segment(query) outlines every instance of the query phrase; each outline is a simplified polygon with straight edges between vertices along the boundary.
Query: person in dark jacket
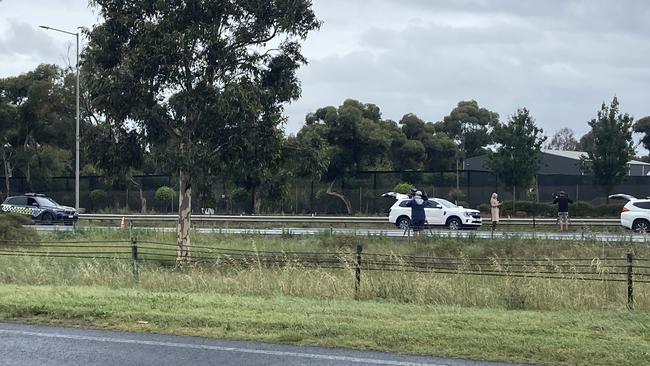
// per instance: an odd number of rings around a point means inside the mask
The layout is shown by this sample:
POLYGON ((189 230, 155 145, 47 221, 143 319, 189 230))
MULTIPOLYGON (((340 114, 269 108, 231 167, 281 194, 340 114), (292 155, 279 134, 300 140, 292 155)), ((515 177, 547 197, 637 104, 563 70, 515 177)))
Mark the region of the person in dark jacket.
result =
POLYGON ((416 235, 420 235, 421 231, 423 230, 426 223, 425 204, 428 199, 427 195, 421 191, 417 190, 414 194, 413 198, 406 203, 406 207, 411 207, 411 225, 416 235))
POLYGON ((560 191, 560 192, 554 195, 553 204, 558 204, 558 220, 560 224, 560 231, 568 231, 569 208, 569 204, 572 204, 573 202, 564 191, 560 191))

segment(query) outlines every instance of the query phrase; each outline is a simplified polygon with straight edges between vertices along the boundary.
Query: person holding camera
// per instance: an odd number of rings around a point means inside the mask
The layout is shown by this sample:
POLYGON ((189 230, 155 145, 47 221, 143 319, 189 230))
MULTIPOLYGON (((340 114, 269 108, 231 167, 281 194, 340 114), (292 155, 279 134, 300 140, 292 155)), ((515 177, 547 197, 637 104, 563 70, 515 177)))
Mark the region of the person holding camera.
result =
POLYGON ((416 190, 413 194, 412 199, 406 202, 406 207, 411 207, 411 226, 415 234, 416 235, 420 235, 426 223, 425 204, 428 199, 426 193, 419 190, 416 190))
POLYGON ((560 231, 568 231, 569 209, 569 204, 572 204, 573 202, 563 190, 558 193, 554 193, 554 197, 553 204, 558 204, 558 219, 560 226, 560 231))
POLYGON ((496 230, 496 227, 499 220, 499 214, 500 208, 499 208, 502 204, 503 203, 498 200, 498 196, 497 193, 492 193, 490 201, 491 212, 492 230, 492 231, 496 230))

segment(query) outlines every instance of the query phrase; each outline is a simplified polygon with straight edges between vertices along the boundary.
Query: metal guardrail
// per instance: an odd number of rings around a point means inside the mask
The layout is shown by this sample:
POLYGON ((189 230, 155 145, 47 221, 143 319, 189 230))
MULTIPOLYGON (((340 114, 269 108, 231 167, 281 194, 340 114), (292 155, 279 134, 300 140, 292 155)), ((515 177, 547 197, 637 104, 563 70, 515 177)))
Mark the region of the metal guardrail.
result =
MULTIPOLYGON (((256 215, 192 215, 192 221, 199 222, 232 222, 283 223, 309 223, 342 224, 389 224, 387 217, 329 216, 308 215, 296 216, 272 215, 257 216, 256 215)), ((123 215, 117 214, 79 214, 79 220, 115 221, 124 220, 135 222, 159 222, 164 221, 173 222, 178 220, 178 215, 163 215, 127 214, 123 215)), ((553 218, 500 218, 499 224, 518 225, 557 225, 557 220, 553 218)), ((584 218, 574 218, 570 220, 570 224, 584 226, 620 226, 620 220, 612 218, 608 219, 584 218)), ((484 221, 489 224, 489 219, 484 221)))

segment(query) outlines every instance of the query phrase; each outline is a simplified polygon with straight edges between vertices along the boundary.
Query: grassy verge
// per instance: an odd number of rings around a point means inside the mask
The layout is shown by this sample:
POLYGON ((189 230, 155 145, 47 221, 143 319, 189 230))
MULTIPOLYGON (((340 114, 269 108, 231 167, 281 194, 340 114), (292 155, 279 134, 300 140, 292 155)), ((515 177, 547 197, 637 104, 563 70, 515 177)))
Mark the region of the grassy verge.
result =
POLYGON ((98 286, 76 287, 0 285, 0 320, 175 334, 335 347, 344 347, 394 352, 487 360, 564 365, 590 365, 645 364, 650 356, 650 313, 619 311, 562 311, 542 312, 405 304, 376 301, 322 300, 275 296, 241 296, 200 293, 161 292, 138 289, 112 289, 98 286))

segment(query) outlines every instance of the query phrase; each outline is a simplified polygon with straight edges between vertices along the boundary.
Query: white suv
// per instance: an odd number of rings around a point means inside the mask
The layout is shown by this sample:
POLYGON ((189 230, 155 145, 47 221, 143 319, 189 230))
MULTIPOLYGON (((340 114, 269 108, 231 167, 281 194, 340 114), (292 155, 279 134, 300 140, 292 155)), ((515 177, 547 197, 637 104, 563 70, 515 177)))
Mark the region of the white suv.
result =
MULTIPOLYGON (((438 198, 430 198, 426 201, 425 212, 427 225, 434 226, 445 226, 453 230, 464 228, 476 228, 482 226, 482 219, 478 210, 468 209, 456 205, 444 199, 438 198)), ((397 201, 390 207, 389 222, 394 224, 400 228, 405 229, 409 227, 411 222, 411 207, 406 207, 406 203, 411 199, 407 195, 394 192, 389 192, 382 195, 384 197, 394 197, 397 201)))
POLYGON ((650 232, 650 198, 644 199, 638 199, 632 196, 623 194, 610 195, 609 198, 618 198, 627 199, 629 202, 624 206, 620 215, 621 225, 636 232, 642 233, 646 233, 650 232))

